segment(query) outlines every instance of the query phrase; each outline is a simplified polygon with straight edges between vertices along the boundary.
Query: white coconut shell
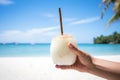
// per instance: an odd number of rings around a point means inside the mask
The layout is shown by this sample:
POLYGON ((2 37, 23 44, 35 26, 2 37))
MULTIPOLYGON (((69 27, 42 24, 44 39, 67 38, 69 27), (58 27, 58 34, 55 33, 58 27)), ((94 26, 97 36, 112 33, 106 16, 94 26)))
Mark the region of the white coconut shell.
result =
POLYGON ((53 39, 51 43, 50 50, 50 54, 54 63, 54 64, 61 65, 72 65, 76 60, 76 55, 69 49, 68 44, 71 43, 75 46, 77 47, 77 45, 74 39, 71 35, 60 35, 54 38, 53 39))

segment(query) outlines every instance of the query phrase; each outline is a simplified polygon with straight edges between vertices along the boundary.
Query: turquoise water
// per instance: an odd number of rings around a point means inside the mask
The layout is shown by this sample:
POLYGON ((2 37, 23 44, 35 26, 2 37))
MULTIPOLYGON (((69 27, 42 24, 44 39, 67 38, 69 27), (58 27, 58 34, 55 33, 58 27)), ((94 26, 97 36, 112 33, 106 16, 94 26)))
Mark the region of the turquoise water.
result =
POLYGON ((79 44, 79 49, 83 50, 87 52, 92 55, 120 55, 120 44, 79 44))
MULTIPOLYGON (((50 47, 50 44, 33 44, 35 45, 27 44, 3 44, 5 45, 1 44, 0 45, 0 57, 26 57, 35 56, 33 57, 38 56, 50 56, 50 49, 49 51, 50 47)), ((120 44, 78 44, 79 49, 83 50, 87 52, 92 55, 96 55, 94 56, 99 55, 120 55, 120 44)))

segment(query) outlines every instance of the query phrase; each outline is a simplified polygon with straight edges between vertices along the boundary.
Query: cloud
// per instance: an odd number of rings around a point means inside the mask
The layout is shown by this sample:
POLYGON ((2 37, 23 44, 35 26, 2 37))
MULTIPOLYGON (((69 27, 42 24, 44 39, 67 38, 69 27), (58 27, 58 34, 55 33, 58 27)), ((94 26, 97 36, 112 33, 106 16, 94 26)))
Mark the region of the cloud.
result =
POLYGON ((27 43, 25 42, 30 43, 35 43, 46 42, 50 42, 51 38, 56 35, 56 31, 55 30, 59 28, 56 26, 54 27, 50 27, 42 28, 38 28, 25 31, 16 30, 12 30, 6 31, 0 34, 0 42, 5 43, 12 42, 23 43, 27 43))
POLYGON ((83 24, 90 23, 94 22, 101 19, 100 18, 100 17, 91 17, 93 18, 89 18, 81 20, 74 21, 69 24, 73 25, 83 24))
POLYGON ((49 27, 45 28, 42 28, 32 29, 25 32, 33 34, 42 33, 40 34, 44 33, 45 35, 45 32, 51 31, 57 29, 59 27, 49 27))
POLYGON ((11 0, 0 0, 0 4, 5 5, 13 4, 13 1, 11 0))
POLYGON ((77 19, 75 18, 63 18, 63 21, 70 22, 75 21, 77 19))
POLYGON ((49 13, 45 13, 44 16, 48 18, 55 18, 57 16, 55 14, 49 13))

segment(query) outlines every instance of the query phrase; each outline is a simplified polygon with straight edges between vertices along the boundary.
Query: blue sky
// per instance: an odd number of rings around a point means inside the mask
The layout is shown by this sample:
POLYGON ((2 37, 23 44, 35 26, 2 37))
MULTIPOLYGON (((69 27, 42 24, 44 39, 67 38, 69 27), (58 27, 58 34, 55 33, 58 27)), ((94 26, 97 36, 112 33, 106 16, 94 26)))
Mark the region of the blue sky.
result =
POLYGON ((47 43, 51 42, 52 38, 60 34, 59 25, 59 21, 58 8, 60 7, 62 11, 62 15, 64 31, 64 34, 72 34, 75 38, 78 44, 79 43, 93 43, 93 38, 102 35, 109 35, 116 31, 120 33, 120 23, 116 22, 110 25, 109 28, 106 28, 105 25, 108 20, 114 13, 112 8, 112 4, 106 12, 103 19, 100 19, 100 15, 103 8, 103 6, 99 7, 99 5, 101 2, 101 0, 56 0, 0 0, 0 42, 5 43, 9 42, 24 43, 47 43))

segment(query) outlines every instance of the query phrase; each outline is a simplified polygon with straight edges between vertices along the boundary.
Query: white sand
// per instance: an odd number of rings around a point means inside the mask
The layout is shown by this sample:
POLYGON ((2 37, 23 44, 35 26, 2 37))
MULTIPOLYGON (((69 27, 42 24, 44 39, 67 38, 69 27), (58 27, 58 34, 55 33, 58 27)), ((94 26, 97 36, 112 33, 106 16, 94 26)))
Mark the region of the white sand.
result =
MULTIPOLYGON (((0 80, 104 80, 104 79, 90 74, 78 72, 73 70, 66 70, 56 69, 50 57, 0 57, 0 80)), ((120 54, 118 57, 118 55, 116 56, 100 56, 100 58, 106 59, 114 61, 116 61, 120 62, 120 54)))

